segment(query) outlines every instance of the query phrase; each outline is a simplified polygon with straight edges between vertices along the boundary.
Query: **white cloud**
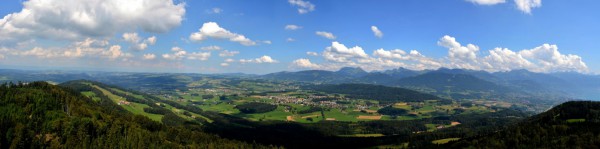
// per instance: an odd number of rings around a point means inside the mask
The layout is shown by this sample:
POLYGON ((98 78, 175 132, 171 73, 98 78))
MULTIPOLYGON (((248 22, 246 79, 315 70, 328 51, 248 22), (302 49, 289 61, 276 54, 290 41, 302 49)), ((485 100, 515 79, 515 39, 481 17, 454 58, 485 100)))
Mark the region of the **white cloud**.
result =
POLYGON ((110 37, 114 36, 118 32, 125 31, 142 30, 148 32, 165 32, 175 27, 180 25, 185 13, 185 3, 176 4, 171 0, 141 0, 133 1, 111 0, 99 0, 73 1, 65 2, 61 0, 30 0, 23 3, 23 7, 21 11, 4 16, 0 21, 0 41, 12 42, 35 38, 54 39, 77 41, 85 38, 110 37))
POLYGON ((226 67, 229 66, 229 63, 220 63, 220 66, 226 67))
POLYGON ((156 55, 154 54, 144 54, 143 57, 143 59, 148 60, 152 60, 156 58, 156 55))
POLYGON ((262 41, 264 44, 272 44, 272 41, 268 40, 262 41))
POLYGON ((531 9, 534 8, 541 7, 542 5, 542 1, 540 0, 514 0, 514 1, 516 4, 518 9, 524 12, 524 13, 531 14, 531 9))
MULTIPOLYGON (((519 69, 525 69, 536 72, 552 72, 573 71, 587 73, 589 69, 580 56, 571 54, 561 54, 556 45, 544 44, 538 47, 519 51, 515 51, 505 48, 496 48, 489 50, 489 54, 482 57, 478 57, 479 47, 473 44, 468 44, 464 46, 453 37, 449 36, 443 36, 436 44, 448 48, 448 55, 440 59, 436 59, 424 56, 416 50, 405 51, 400 49, 387 50, 383 49, 378 49, 373 51, 372 55, 366 54, 362 48, 358 46, 349 48, 344 45, 333 41, 331 46, 325 48, 321 55, 326 62, 320 64, 314 63, 307 59, 297 59, 290 64, 290 68, 303 69, 315 69, 336 70, 342 67, 360 67, 368 71, 375 70, 381 70, 401 67, 418 70, 429 69, 436 69, 441 67, 479 70, 483 70, 491 72, 512 70, 519 69)), ((306 52, 309 56, 317 53, 306 52)))
POLYGON ((109 46, 108 41, 104 40, 96 40, 89 38, 85 39, 85 40, 77 42, 73 42, 72 44, 65 47, 51 47, 47 48, 41 47, 35 47, 28 50, 15 49, 7 50, 7 54, 17 56, 33 56, 33 57, 50 59, 79 58, 85 57, 86 58, 107 58, 111 60, 118 58, 126 58, 133 57, 133 54, 123 52, 120 46, 118 45, 109 46))
POLYGON ((240 59, 239 61, 242 63, 275 63, 279 62, 273 59, 269 56, 263 55, 265 56, 259 57, 261 58, 251 59, 240 59))
POLYGON ((288 42, 292 42, 296 40, 293 38, 287 38, 286 41, 288 42))
POLYGON ((517 69, 527 69, 536 72, 550 72, 565 71, 588 72, 589 69, 580 56, 571 54, 565 55, 561 54, 558 50, 558 46, 555 45, 545 44, 535 48, 516 52, 506 48, 496 48, 492 50, 489 50, 489 55, 482 58, 478 58, 475 53, 480 49, 477 46, 470 44, 466 47, 462 46, 453 37, 445 36, 437 43, 441 46, 449 48, 448 60, 450 65, 444 67, 473 69, 476 70, 499 71, 505 71, 517 69))
POLYGON ((108 51, 104 51, 102 54, 105 56, 106 56, 110 59, 115 59, 125 54, 121 51, 121 47, 118 45, 113 45, 115 46, 111 46, 108 51))
POLYGON ((220 8, 216 7, 211 9, 210 8, 209 13, 215 14, 218 14, 224 11, 220 8))
POLYGON ((194 52, 189 54, 188 54, 187 58, 191 60, 199 60, 203 61, 208 60, 208 59, 211 55, 211 53, 209 52, 194 52))
POLYGON ((351 58, 368 58, 368 56, 361 47, 357 46, 350 48, 348 48, 344 45, 337 42, 332 42, 332 44, 329 48, 328 46, 323 53, 324 58, 329 61, 338 62, 349 62, 351 58))
POLYGON ((507 1, 505 0, 465 0, 476 4, 483 5, 494 5, 504 3, 507 1))
POLYGON ((471 44, 467 44, 467 46, 463 46, 458 42, 457 42, 455 38, 447 35, 446 35, 440 39, 437 43, 439 45, 448 48, 448 59, 450 60, 451 66, 452 67, 456 67, 470 69, 478 69, 477 62, 477 54, 479 51, 479 47, 475 45, 471 44))
POLYGON ((312 56, 318 56, 319 54, 318 53, 309 51, 310 52, 306 52, 307 55, 312 56))
POLYGON ((150 44, 150 45, 154 45, 156 43, 157 39, 155 36, 152 36, 148 38, 143 42, 150 44))
POLYGON ((321 67, 320 65, 312 63, 309 59, 301 58, 303 59, 298 59, 293 61, 291 65, 291 67, 298 68, 315 69, 320 69, 321 67))
POLYGON ((240 53, 238 52, 240 51, 232 51, 224 50, 220 52, 219 55, 221 57, 229 57, 234 56, 240 53))
POLYGON ((205 40, 209 38, 224 39, 228 39, 233 42, 237 42, 243 45, 248 46, 256 45, 256 42, 251 40, 247 38, 243 35, 231 32, 225 29, 220 27, 217 23, 213 22, 208 22, 203 24, 203 25, 199 30, 199 32, 192 33, 189 38, 192 41, 201 41, 205 40))
POLYGON ((187 52, 183 49, 179 47, 172 47, 171 51, 175 52, 171 54, 164 54, 161 56, 165 59, 170 60, 180 60, 186 56, 187 54, 187 52))
POLYGON ((561 54, 558 50, 558 46, 556 45, 544 44, 540 46, 533 49, 520 51, 519 54, 528 59, 532 59, 531 61, 537 62, 538 67, 541 72, 566 71, 589 72, 589 70, 586 64, 582 60, 580 56, 571 54, 565 55, 561 54))
POLYGON ((317 31, 316 34, 317 35, 324 37, 328 39, 332 39, 332 40, 336 38, 337 37, 332 34, 333 33, 321 31, 317 31))
POLYGON ((215 51, 222 50, 223 48, 219 46, 214 45, 212 46, 207 46, 199 48, 202 50, 213 51, 215 51))
POLYGON ((230 58, 226 59, 225 58, 225 62, 231 63, 229 62, 235 62, 235 60, 230 58))
POLYGON ((132 43, 136 43, 140 41, 140 38, 137 33, 124 33, 122 36, 125 41, 132 43))
POLYGON ((310 12, 315 10, 315 5, 309 2, 310 1, 296 0, 288 0, 288 1, 291 5, 299 7, 298 8, 298 13, 303 14, 310 12))
POLYGON ((138 36, 138 33, 132 32, 134 33, 124 33, 122 36, 123 40, 130 43, 131 44, 130 49, 135 50, 141 51, 146 49, 148 46, 148 44, 153 45, 155 44, 157 39, 156 38, 155 36, 152 36, 148 38, 141 42, 141 37, 138 36))
POLYGON ((303 28, 302 26, 294 25, 286 25, 285 28, 285 30, 297 30, 303 28))
POLYGON ((490 71, 508 71, 514 69, 528 69, 530 70, 535 69, 536 66, 528 60, 518 53, 515 52, 506 48, 496 48, 494 49, 489 51, 489 55, 485 57, 482 61, 482 65, 483 69, 490 71))
POLYGON ((375 36, 379 38, 382 38, 383 37, 383 33, 378 29, 379 28, 375 26, 371 26, 371 29, 375 36))

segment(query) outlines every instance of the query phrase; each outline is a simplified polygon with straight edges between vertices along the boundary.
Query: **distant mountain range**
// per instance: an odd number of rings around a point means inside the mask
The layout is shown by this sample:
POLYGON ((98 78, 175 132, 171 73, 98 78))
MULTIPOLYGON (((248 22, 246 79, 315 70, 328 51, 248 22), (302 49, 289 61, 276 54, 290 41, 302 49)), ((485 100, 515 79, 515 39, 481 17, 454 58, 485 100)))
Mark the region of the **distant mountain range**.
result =
POLYGON ((408 88, 422 92, 458 99, 463 98, 496 98, 515 97, 520 99, 534 97, 539 99, 552 98, 600 100, 600 75, 590 75, 572 72, 544 73, 531 72, 527 70, 515 70, 504 72, 491 72, 460 69, 441 68, 436 70, 412 70, 400 68, 382 71, 367 72, 357 67, 344 67, 337 71, 315 70, 309 70, 293 72, 280 72, 263 75, 252 75, 239 73, 231 74, 204 74, 182 73, 150 73, 116 72, 63 71, 35 71, 4 69, 0 69, 0 82, 13 81, 52 81, 58 83, 74 80, 83 79, 91 80, 118 85, 124 87, 143 91, 152 90, 177 89, 185 89, 187 84, 205 77, 229 78, 234 80, 245 79, 280 81, 290 81, 323 84, 369 84, 408 88))
POLYGON ((583 74, 571 72, 549 73, 537 73, 522 69, 503 72, 496 72, 492 73, 484 71, 480 71, 461 69, 454 69, 442 68, 435 70, 411 70, 403 68, 381 71, 367 72, 360 68, 356 67, 344 67, 337 71, 315 70, 310 70, 294 72, 278 72, 259 76, 256 78, 285 81, 298 81, 329 84, 352 83, 360 83, 412 88, 433 93, 441 94, 474 92, 500 94, 519 94, 536 95, 559 96, 586 99, 600 100, 600 76, 583 74))

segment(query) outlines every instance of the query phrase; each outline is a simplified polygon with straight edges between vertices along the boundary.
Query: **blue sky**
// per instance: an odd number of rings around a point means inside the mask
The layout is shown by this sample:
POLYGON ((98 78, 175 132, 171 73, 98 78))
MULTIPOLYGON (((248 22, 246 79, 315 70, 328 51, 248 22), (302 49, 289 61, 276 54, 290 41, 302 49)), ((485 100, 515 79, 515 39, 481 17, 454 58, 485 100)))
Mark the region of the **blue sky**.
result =
POLYGON ((281 71, 293 71, 311 69, 334 70, 348 66, 374 71, 403 67, 411 69, 435 69, 441 67, 460 68, 491 71, 504 71, 516 69, 526 69, 539 72, 574 71, 589 73, 600 73, 599 46, 600 22, 599 1, 589 0, 564 1, 534 0, 382 0, 378 1, 358 0, 331 1, 321 0, 264 0, 258 1, 236 0, 208 0, 186 1, 158 0, 153 1, 137 0, 123 2, 116 0, 99 1, 93 0, 85 1, 33 0, 29 1, 5 1, 0 7, 0 15, 5 16, 0 22, 0 54, 0 67, 11 68, 62 69, 78 69, 89 70, 214 73, 240 72, 260 74, 281 71), (320 36, 317 32, 330 33, 336 37, 331 39, 320 36), (374 34, 373 25, 384 35, 379 37, 374 34), (289 25, 296 25, 297 29, 285 29, 289 25), (196 38, 190 36, 195 33, 203 36, 196 38), (209 46, 219 48, 206 51, 209 46), (205 33, 198 30, 206 26, 205 33), (131 38, 125 39, 124 34, 131 38), (152 43, 150 37, 155 37, 152 43))

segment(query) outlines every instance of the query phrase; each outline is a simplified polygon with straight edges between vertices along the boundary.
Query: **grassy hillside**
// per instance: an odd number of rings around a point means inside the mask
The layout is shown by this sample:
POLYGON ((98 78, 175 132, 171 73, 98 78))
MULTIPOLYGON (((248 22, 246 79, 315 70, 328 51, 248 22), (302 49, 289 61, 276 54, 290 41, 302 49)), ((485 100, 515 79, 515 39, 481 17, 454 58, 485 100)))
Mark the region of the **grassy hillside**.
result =
POLYGON ((600 146, 600 115, 600 102, 584 101, 573 101, 564 103, 548 111, 529 118, 518 124, 498 132, 464 139, 458 142, 449 145, 450 147, 461 148, 469 147, 480 148, 599 148, 600 146))
POLYGON ((0 148, 135 148, 180 148, 184 147, 191 148, 266 148, 266 146, 251 144, 233 140, 223 139, 217 136, 202 132, 199 126, 189 122, 176 127, 168 126, 154 121, 144 116, 132 114, 103 96, 99 97, 100 101, 95 101, 75 91, 43 82, 35 82, 26 84, 0 84, 0 148))

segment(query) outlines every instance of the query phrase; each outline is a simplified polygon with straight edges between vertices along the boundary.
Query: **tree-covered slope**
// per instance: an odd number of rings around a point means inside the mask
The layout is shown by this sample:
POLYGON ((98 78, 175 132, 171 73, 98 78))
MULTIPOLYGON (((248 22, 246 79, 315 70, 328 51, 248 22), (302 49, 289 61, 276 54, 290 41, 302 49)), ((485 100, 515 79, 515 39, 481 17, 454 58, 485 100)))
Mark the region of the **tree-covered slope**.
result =
POLYGON ((184 147, 191 148, 247 148, 266 147, 260 145, 244 143, 239 141, 224 139, 217 136, 202 132, 200 126, 192 123, 175 127, 162 124, 140 115, 133 115, 114 103, 106 100, 94 101, 82 95, 78 92, 62 87, 53 85, 43 82, 33 82, 26 84, 6 84, 0 85, 0 148, 180 148, 184 147))
POLYGON ((562 104, 548 111, 529 118, 518 124, 497 132, 464 139, 449 145, 449 147, 460 148, 465 148, 469 147, 476 148, 600 148, 600 102, 586 101, 570 101, 562 104))

